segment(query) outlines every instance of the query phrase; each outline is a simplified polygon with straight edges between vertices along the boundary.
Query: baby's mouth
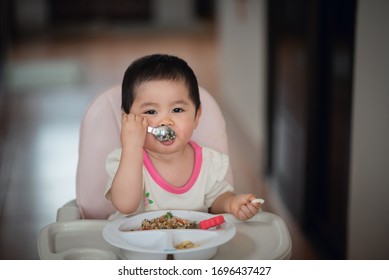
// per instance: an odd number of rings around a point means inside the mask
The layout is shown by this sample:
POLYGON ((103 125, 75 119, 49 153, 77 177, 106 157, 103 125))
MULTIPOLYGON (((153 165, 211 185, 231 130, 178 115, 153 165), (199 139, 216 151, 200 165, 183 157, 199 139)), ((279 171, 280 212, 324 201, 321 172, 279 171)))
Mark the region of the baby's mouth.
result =
POLYGON ((174 139, 170 139, 172 140, 168 140, 161 142, 160 143, 165 146, 169 146, 173 144, 175 141, 174 139))

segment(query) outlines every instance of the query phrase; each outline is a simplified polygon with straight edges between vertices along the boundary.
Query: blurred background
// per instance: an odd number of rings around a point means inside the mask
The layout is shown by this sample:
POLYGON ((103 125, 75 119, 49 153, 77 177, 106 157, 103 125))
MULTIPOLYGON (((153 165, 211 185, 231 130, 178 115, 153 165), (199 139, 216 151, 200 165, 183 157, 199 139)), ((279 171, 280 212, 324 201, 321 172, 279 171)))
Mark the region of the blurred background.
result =
POLYGON ((292 259, 389 259, 389 205, 388 153, 389 147, 389 78, 389 32, 389 2, 385 0, 270 0, 66 0, 1 0, 0 13, 1 32, 0 63, 0 259, 38 259, 37 238, 40 229, 56 220, 56 209, 75 197, 75 177, 77 164, 79 125, 88 103, 101 92, 121 82, 123 72, 134 59, 152 53, 166 53, 179 56, 186 60, 196 73, 200 84, 210 92, 219 103, 227 120, 232 164, 237 191, 254 193, 266 199, 265 210, 278 214, 285 220, 291 232, 293 247, 292 259))

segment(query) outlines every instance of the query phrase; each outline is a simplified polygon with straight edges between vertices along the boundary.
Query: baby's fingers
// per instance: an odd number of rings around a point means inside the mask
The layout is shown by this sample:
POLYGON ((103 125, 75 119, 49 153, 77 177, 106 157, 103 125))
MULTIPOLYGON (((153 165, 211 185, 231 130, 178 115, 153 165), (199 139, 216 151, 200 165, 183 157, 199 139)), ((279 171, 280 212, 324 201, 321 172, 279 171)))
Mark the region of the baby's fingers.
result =
POLYGON ((260 208, 250 203, 248 203, 246 204, 241 206, 240 210, 239 217, 241 220, 246 220, 251 218, 258 213, 259 209, 260 208))
POLYGON ((127 114, 124 112, 122 112, 121 119, 122 123, 128 119, 128 114, 127 114))
POLYGON ((122 115, 121 122, 122 120, 122 125, 128 124, 134 122, 136 119, 136 115, 132 113, 127 114, 123 112, 122 115))
POLYGON ((121 122, 122 120, 122 125, 130 124, 134 126, 140 125, 145 128, 146 126, 147 128, 148 122, 147 117, 145 117, 141 115, 137 115, 133 113, 125 114, 127 113, 122 113, 122 117, 121 122))

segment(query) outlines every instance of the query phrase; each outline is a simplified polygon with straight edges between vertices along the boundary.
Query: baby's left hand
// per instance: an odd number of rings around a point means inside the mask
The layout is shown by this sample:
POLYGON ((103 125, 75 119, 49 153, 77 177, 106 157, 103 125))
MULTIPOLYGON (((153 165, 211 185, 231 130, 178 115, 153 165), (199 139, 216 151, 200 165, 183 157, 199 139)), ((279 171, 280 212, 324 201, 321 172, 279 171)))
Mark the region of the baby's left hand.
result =
POLYGON ((256 214, 257 214, 261 207, 261 203, 251 203, 251 201, 255 199, 255 196, 251 194, 239 194, 241 195, 237 195, 232 199, 231 204, 231 213, 237 218, 243 221, 247 220, 251 218, 256 214))

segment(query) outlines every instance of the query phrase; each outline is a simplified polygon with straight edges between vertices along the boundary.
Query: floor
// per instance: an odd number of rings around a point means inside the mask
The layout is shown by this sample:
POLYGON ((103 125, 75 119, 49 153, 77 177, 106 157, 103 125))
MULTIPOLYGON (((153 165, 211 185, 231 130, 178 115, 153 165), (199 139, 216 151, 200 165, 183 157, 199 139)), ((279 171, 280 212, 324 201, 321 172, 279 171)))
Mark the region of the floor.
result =
MULTIPOLYGON (((46 225, 55 221, 57 208, 75 197, 75 178, 77 163, 78 131, 81 118, 86 107, 93 97, 105 89, 121 82, 123 72, 131 61, 143 55, 156 52, 175 54, 185 59, 192 67, 196 73, 200 84, 214 94, 215 98, 220 100, 218 69, 218 45, 216 33, 212 29, 194 30, 190 32, 156 32, 149 30, 114 28, 99 28, 99 34, 93 27, 75 31, 71 29, 58 33, 26 39, 14 45, 9 56, 8 79, 8 90, 1 103, 0 120, 0 259, 39 259, 37 248, 38 231, 46 225)), ((316 255, 301 232, 275 195, 270 192, 268 185, 258 172, 261 166, 252 166, 242 155, 241 147, 231 134, 230 144, 232 165, 236 184, 244 186, 252 186, 267 199, 264 209, 279 215, 285 220, 290 230, 293 244, 293 252, 292 259, 315 259, 316 255)), ((238 128, 226 112, 229 131, 238 128)))

